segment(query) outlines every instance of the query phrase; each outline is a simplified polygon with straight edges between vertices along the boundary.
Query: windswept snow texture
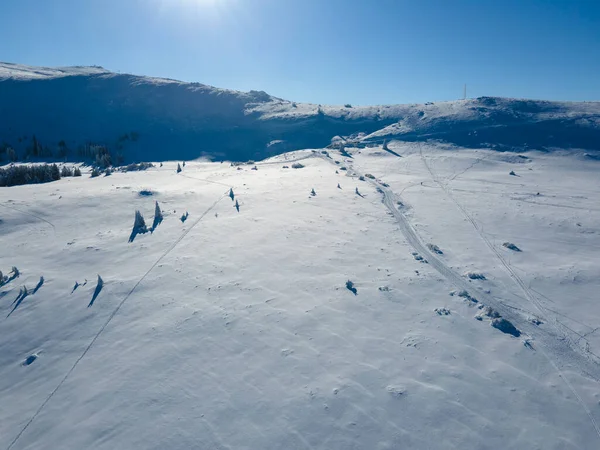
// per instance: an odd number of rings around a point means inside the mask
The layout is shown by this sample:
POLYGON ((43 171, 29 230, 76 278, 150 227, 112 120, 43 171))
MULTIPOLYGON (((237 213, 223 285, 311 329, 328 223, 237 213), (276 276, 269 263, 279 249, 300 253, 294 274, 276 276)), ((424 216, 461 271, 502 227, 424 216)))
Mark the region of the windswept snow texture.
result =
POLYGON ((35 135, 41 145, 57 154, 59 142, 63 141, 72 158, 76 159, 79 147, 89 143, 107 146, 115 158, 119 154, 125 161, 153 161, 167 159, 193 159, 203 156, 219 160, 237 160, 258 159, 296 149, 325 147, 334 136, 354 136, 351 140, 362 145, 387 142, 396 139, 407 141, 439 140, 469 148, 491 147, 502 150, 570 148, 583 149, 594 158, 600 148, 600 102, 579 103, 539 101, 482 97, 477 99, 422 104, 355 107, 304 104, 276 98, 262 91, 238 92, 195 83, 115 73, 96 67, 46 68, 0 63, 0 139, 23 154, 35 135))
POLYGON ((188 161, 183 172, 176 174, 177 160, 139 172, 115 172, 109 177, 63 179, 44 187, 28 185, 0 189, 0 269, 18 266, 22 275, 0 289, 0 449, 325 449, 329 450, 368 449, 600 449, 599 329, 600 253, 600 160, 529 151, 521 156, 447 146, 392 142, 389 148, 402 158, 377 148, 348 148, 348 158, 335 150, 291 152, 250 166, 188 161), (159 192, 163 218, 159 233, 141 235, 128 244, 133 209, 151 217, 156 198, 136 195, 147 185, 159 192), (22 286, 33 288, 43 275, 44 285, 9 315, 22 286), (102 274, 103 288, 92 308, 87 307, 96 289, 96 274, 102 274), (519 332, 491 326, 501 316, 519 332), (525 251, 516 253, 502 244, 516 241, 525 251), (228 194, 232 188, 241 207, 237 213, 228 194), (464 273, 485 273, 485 279, 471 280, 464 273), (283 169, 300 159, 303 170, 283 169), (507 175, 518 163, 520 179, 507 175), (91 280, 73 290, 73 280, 91 280), (337 174, 335 159, 348 169, 337 174), (412 253, 420 254, 428 263, 416 261, 412 253), (345 288, 349 279, 358 296, 345 288), (431 251, 432 241, 444 252, 431 251))

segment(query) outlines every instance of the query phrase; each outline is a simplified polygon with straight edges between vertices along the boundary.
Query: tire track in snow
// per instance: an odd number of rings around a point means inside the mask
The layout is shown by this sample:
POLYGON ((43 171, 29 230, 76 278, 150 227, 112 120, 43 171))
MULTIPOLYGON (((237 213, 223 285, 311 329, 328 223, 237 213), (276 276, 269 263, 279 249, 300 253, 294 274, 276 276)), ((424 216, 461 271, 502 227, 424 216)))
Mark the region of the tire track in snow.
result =
POLYGON ((227 190, 207 209, 199 217, 154 263, 142 276, 116 307, 88 345, 56 387, 42 403, 33 415, 9 445, 6 450, 10 450, 17 442, 57 392, 63 385, 73 372, 79 363, 86 355, 103 332, 125 303, 139 286, 152 271, 190 232, 222 199, 228 196, 229 190, 227 190))

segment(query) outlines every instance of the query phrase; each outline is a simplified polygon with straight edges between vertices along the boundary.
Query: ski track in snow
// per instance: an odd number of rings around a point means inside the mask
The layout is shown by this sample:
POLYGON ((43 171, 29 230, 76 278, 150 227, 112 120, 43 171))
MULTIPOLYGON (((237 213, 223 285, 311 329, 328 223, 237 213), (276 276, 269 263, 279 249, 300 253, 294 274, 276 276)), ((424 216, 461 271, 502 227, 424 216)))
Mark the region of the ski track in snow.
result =
MULTIPOLYGON (((528 301, 534 305, 545 322, 553 324, 557 335, 552 343, 547 339, 543 339, 540 349, 548 361, 554 368, 581 405, 591 422, 600 439, 600 428, 591 412, 568 379, 563 373, 554 360, 556 358, 564 363, 566 358, 570 360, 588 375, 593 377, 596 382, 600 382, 600 374, 597 356, 588 350, 583 355, 581 349, 565 334, 559 328, 562 324, 555 318, 550 322, 546 317, 545 309, 521 279, 485 235, 475 220, 455 198, 450 187, 436 176, 424 155, 422 146, 418 142, 420 157, 432 178, 441 188, 473 226, 483 241, 502 264, 512 279, 525 295, 528 301), (567 348, 562 349, 558 342, 566 342, 567 348), (547 351, 542 348, 548 344, 553 351, 547 351)), ((521 330, 525 328, 527 321, 516 317, 508 320, 517 324, 521 330)), ((492 297, 479 291, 478 298, 484 298, 488 305, 492 297)), ((393 208, 393 203, 387 201, 386 206, 393 208)), ((529 334, 534 337, 538 334, 529 330, 529 334)), ((491 304, 494 308, 501 311, 498 306, 491 304)), ((430 251, 428 258, 434 257, 430 251)), ((463 286, 467 291, 472 290, 463 286)), ((503 316, 507 315, 502 311, 503 316)), ((503 302, 499 303, 505 306, 503 302)), ((473 167, 475 163, 469 167, 473 167)))
POLYGON ((56 234, 56 229, 54 224, 47 220, 37 215, 20 209, 15 207, 6 205, 4 204, 0 204, 2 207, 14 210, 23 214, 26 215, 33 217, 40 221, 44 222, 52 227, 54 234, 56 234))
POLYGON ((59 390, 73 372, 80 362, 92 348, 94 344, 122 307, 136 289, 152 271, 201 221, 222 199, 228 196, 229 190, 228 186, 228 190, 221 195, 209 208, 204 211, 194 223, 186 230, 182 234, 153 264, 142 276, 116 307, 82 353, 59 383, 42 403, 33 415, 12 441, 6 449, 11 450, 32 423, 59 390))

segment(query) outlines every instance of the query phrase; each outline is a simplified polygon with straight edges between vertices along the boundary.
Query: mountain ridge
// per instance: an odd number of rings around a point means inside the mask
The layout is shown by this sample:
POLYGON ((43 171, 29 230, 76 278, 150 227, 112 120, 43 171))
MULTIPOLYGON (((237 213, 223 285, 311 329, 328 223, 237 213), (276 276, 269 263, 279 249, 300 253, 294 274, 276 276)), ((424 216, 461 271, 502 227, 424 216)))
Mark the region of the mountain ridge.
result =
POLYGON ((0 63, 0 116, 6 119, 0 124, 0 143, 15 148, 22 157, 26 156, 33 136, 52 151, 62 141, 66 144, 70 158, 77 156, 77 149, 86 144, 96 144, 108 147, 124 161, 144 161, 206 157, 219 160, 261 159, 291 150, 325 147, 336 136, 360 136, 354 142, 362 144, 392 140, 421 141, 433 139, 471 148, 488 147, 504 150, 571 148, 600 151, 600 102, 561 102, 490 97, 452 101, 401 105, 352 106, 321 105, 295 102, 274 97, 263 91, 242 92, 175 80, 115 73, 98 66, 82 66, 51 68, 0 63), (138 139, 123 139, 130 134, 138 139))

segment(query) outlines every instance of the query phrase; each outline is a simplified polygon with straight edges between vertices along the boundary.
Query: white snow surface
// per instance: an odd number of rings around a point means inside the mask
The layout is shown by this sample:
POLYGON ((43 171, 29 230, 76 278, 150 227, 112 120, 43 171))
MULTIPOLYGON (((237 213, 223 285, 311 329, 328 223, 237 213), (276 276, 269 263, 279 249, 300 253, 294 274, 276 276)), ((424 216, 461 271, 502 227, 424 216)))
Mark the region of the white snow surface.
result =
POLYGON ((298 151, 239 168, 225 163, 189 162, 176 174, 177 160, 143 172, 115 173, 107 177, 66 178, 49 184, 0 188, 0 268, 5 274, 16 265, 21 275, 0 288, 0 448, 5 449, 500 449, 591 449, 600 447, 599 332, 600 251, 599 162, 570 154, 531 152, 519 155, 395 141, 389 146, 400 158, 378 148, 349 149, 352 159, 332 150, 298 151), (165 218, 153 233, 140 234, 128 243, 136 209, 150 225, 157 200, 165 218), (492 327, 492 309, 522 332, 518 338, 492 327), (228 193, 231 187, 241 208, 238 213, 228 193), (501 246, 509 240, 523 251, 516 252, 501 246), (465 273, 482 273, 486 279, 469 280, 465 273), (99 274, 104 284, 92 303, 99 274), (356 296, 345 285, 349 279, 355 284, 356 296), (23 285, 30 295, 17 301, 23 285), (305 168, 290 168, 299 159, 305 168), (443 254, 430 252, 435 244, 443 254))

